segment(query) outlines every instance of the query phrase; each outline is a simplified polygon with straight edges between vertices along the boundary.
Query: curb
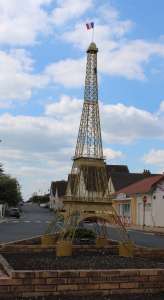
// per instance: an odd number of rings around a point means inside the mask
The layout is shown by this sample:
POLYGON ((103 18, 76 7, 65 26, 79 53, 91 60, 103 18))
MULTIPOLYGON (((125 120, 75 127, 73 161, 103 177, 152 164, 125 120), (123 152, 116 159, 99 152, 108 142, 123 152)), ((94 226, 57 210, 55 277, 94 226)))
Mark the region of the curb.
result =
POLYGON ((126 228, 128 232, 128 230, 133 230, 145 233, 150 234, 148 233, 161 236, 164 236, 164 232, 161 232, 149 230, 145 230, 137 228, 133 228, 130 227, 126 228))

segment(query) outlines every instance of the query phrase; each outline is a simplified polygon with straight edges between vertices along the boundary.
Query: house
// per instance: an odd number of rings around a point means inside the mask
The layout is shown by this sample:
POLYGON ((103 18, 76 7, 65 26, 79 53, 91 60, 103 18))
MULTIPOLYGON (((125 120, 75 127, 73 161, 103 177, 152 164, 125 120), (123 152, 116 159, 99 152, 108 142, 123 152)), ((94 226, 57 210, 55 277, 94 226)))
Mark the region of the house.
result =
POLYGON ((127 186, 118 190, 113 201, 115 207, 118 213, 125 222, 126 224, 127 220, 130 224, 139 225, 153 226, 157 226, 164 227, 164 220, 163 216, 164 212, 164 175, 156 175, 150 176, 127 186))
POLYGON ((51 183, 50 192, 50 209, 55 210, 55 211, 58 210, 62 209, 63 205, 63 198, 66 192, 67 185, 67 181, 62 180, 60 181, 55 181, 51 183))
POLYGON ((131 173, 126 165, 107 165, 106 168, 107 168, 107 172, 109 183, 108 187, 111 194, 115 193, 116 192, 122 188, 127 186, 140 180, 146 178, 144 177, 154 176, 148 170, 144 170, 143 173, 131 173))

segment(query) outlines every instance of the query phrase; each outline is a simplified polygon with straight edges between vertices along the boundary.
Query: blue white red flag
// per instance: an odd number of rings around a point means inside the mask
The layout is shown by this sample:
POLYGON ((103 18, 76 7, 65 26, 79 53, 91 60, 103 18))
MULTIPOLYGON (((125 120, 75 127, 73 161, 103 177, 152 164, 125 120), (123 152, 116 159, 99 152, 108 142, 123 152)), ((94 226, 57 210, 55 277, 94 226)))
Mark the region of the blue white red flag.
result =
POLYGON ((89 22, 91 23, 86 23, 87 30, 89 30, 93 28, 94 28, 94 22, 89 22))

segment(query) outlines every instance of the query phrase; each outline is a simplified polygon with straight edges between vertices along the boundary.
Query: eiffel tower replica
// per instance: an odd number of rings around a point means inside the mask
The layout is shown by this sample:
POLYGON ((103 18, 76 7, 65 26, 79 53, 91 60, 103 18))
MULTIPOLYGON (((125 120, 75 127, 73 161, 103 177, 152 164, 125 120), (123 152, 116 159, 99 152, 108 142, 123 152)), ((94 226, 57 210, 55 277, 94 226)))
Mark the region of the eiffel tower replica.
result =
POLYGON ((76 147, 71 173, 68 177, 68 183, 65 197, 63 202, 65 211, 64 215, 65 219, 64 228, 60 236, 60 241, 64 241, 65 233, 71 231, 69 232, 75 231, 81 221, 87 219, 101 222, 101 228, 97 242, 99 239, 100 246, 105 245, 107 232, 105 224, 108 223, 115 227, 119 232, 120 239, 127 242, 129 241, 128 235, 118 215, 112 206, 112 202, 108 186, 108 181, 105 160, 103 154, 100 120, 99 114, 98 93, 97 68, 97 57, 98 49, 95 43, 92 42, 87 51, 87 59, 85 83, 84 100, 76 147))
POLYGON ((77 141, 71 174, 68 177, 68 184, 66 194, 64 201, 64 208, 67 212, 78 211, 83 215, 95 214, 111 211, 111 205, 112 205, 108 188, 108 184, 105 160, 104 161, 102 144, 100 120, 99 114, 98 93, 97 68, 97 55, 98 49, 95 43, 92 42, 87 51, 87 59, 85 83, 84 100, 80 124, 77 141))

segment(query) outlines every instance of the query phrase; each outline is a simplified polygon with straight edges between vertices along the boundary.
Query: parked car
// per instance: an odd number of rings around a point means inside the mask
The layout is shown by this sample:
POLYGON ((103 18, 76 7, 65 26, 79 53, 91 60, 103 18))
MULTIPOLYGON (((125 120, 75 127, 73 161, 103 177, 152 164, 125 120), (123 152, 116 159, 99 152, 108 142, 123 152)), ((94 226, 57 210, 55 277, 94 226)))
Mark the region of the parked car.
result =
POLYGON ((7 214, 9 217, 13 217, 20 218, 20 212, 19 208, 18 208, 12 207, 14 208, 10 208, 7 213, 7 214))
POLYGON ((49 203, 47 202, 45 203, 40 203, 40 207, 45 208, 49 208, 49 203))

